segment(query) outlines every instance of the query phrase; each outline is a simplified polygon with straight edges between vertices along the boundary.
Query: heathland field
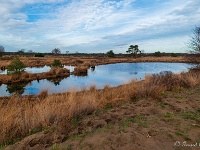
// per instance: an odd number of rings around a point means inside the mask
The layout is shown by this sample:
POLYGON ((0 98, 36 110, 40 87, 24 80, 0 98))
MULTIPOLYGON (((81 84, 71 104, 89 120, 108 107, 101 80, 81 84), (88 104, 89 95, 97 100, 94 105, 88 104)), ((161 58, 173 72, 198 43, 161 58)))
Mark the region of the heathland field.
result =
MULTIPOLYGON (((14 95, 0 98, 0 142, 1 144, 0 149, 35 149, 39 150, 46 149, 58 150, 65 149, 136 149, 140 150, 155 149, 164 149, 168 150, 181 149, 199 149, 200 139, 200 76, 199 69, 195 69, 185 73, 175 74, 168 72, 163 72, 159 74, 151 75, 147 75, 143 81, 132 81, 126 84, 115 87, 111 87, 107 85, 102 89, 98 89, 92 85, 89 90, 83 89, 80 91, 73 90, 69 92, 57 94, 48 94, 47 91, 41 91, 39 95, 25 95, 27 96, 14 95)), ((121 60, 106 58, 104 63, 126 62, 125 59, 129 62, 135 62, 129 58, 125 58, 121 60)), ((171 62, 187 62, 182 57, 168 58, 164 57, 162 61, 169 61, 169 59, 177 59, 171 62)), ((154 61, 161 61, 162 58, 138 58, 142 61, 148 61, 147 59, 154 61)))

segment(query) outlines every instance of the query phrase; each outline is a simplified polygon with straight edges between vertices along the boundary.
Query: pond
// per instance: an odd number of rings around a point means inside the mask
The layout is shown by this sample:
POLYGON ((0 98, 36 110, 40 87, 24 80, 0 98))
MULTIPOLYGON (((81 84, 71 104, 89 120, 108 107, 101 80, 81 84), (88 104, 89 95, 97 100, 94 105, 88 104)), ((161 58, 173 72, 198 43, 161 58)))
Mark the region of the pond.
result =
MULTIPOLYGON (((146 74, 152 74, 159 73, 163 71, 170 71, 174 73, 186 72, 190 68, 195 65, 191 64, 181 63, 166 63, 149 62, 145 63, 122 63, 103 65, 96 66, 95 69, 88 69, 88 76, 78 76, 70 75, 70 77, 65 78, 61 78, 50 80, 45 79, 40 81, 35 80, 29 83, 17 84, 9 84, 11 85, 2 84, 0 87, 0 96, 8 96, 13 93, 17 92, 23 95, 34 94, 38 94, 44 90, 48 90, 48 93, 59 93, 69 91, 73 89, 79 90, 82 88, 88 88, 92 85, 95 85, 99 89, 103 88, 105 85, 116 86, 127 83, 133 79, 140 80, 144 79, 146 74)), ((43 71, 44 72, 50 69, 46 66, 43 68, 33 68, 36 69, 31 71, 35 73, 43 71)), ((72 71, 73 67, 64 66, 72 71)))
MULTIPOLYGON (((52 68, 49 66, 45 66, 43 67, 26 67, 26 70, 24 71, 31 73, 40 73, 47 72, 52 68)), ((72 72, 74 68, 73 66, 64 66, 64 68, 66 68, 70 70, 70 72, 72 72)), ((7 69, 3 70, 0 70, 0 74, 7 74, 7 69)))

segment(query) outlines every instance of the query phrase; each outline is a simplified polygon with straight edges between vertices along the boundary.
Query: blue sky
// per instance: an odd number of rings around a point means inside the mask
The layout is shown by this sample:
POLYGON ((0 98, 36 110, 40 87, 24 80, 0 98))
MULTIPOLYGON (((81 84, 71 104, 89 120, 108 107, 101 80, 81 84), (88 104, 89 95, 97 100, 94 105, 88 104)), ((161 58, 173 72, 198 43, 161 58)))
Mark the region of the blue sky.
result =
POLYGON ((67 51, 72 52, 94 53, 105 52, 112 49, 116 53, 125 53, 129 46, 137 44, 141 50, 148 53, 157 51, 166 52, 187 52, 187 48, 186 44, 191 36, 193 27, 200 25, 200 0, 0 0, 0 45, 4 46, 6 51, 16 51, 20 49, 31 50, 35 52, 51 52, 52 49, 59 48, 63 54, 67 51))

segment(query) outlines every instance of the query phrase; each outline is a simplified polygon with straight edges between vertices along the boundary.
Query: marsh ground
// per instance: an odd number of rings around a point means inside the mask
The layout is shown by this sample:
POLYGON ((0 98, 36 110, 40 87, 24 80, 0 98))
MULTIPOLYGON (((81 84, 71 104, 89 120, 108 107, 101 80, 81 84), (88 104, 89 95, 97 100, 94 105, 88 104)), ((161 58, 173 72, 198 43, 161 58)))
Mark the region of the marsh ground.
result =
MULTIPOLYGON (((56 59, 60 60, 62 64, 66 65, 81 66, 92 66, 104 64, 118 63, 121 62, 188 62, 188 61, 185 56, 184 58, 183 56, 175 57, 168 56, 156 57, 150 56, 134 58, 136 57, 119 57, 113 58, 107 57, 87 56, 88 57, 84 56, 79 57, 77 56, 51 56, 39 57, 29 56, 27 57, 23 56, 19 56, 19 59, 28 67, 35 67, 40 66, 51 65, 55 59, 56 59)), ((8 66, 10 63, 16 56, 4 56, 4 57, 0 59, 0 67, 4 66, 8 66)), ((189 61, 191 62, 195 59, 193 59, 189 61)))
POLYGON ((199 142, 200 144, 200 85, 196 85, 194 88, 175 90, 168 92, 163 92, 160 99, 150 98, 139 98, 132 102, 122 103, 112 107, 106 107, 102 109, 99 109, 88 115, 84 115, 78 118, 74 118, 68 126, 68 130, 64 129, 61 133, 54 130, 50 132, 43 131, 27 137, 20 142, 6 148, 6 150, 19 149, 33 149, 68 150, 76 150, 81 149, 85 150, 96 149, 103 149, 108 150, 112 149, 117 150, 129 149, 146 150, 152 149, 157 150, 163 149, 164 150, 176 150, 185 149, 189 150, 196 149, 200 149, 199 142))
MULTIPOLYGON (((188 72, 183 74, 175 75, 168 73, 145 78, 143 82, 136 82, 134 81, 129 84, 112 88, 105 86, 103 90, 98 90, 93 86, 88 91, 84 89, 80 92, 74 92, 59 94, 48 95, 45 91, 41 92, 38 96, 29 96, 23 97, 19 96, 15 96, 1 98, 0 105, 0 135, 1 149, 31 150, 56 149, 129 149, 147 150, 148 149, 164 149, 168 150, 173 149, 199 149, 200 137, 200 77, 199 72, 195 73, 188 72), (176 141, 180 141, 179 146, 173 146, 176 141)), ((64 63, 79 65, 92 65, 89 63, 103 64, 121 62, 161 61, 162 62, 186 62, 182 57, 165 59, 162 57, 160 58, 140 58, 136 60, 132 58, 124 58, 124 60, 117 58, 112 59, 108 58, 101 58, 99 62, 96 58, 86 62, 78 59, 70 58, 72 62, 64 62, 64 63)), ((28 62, 27 58, 21 58, 28 66, 32 64, 35 65, 35 62, 28 62)), ((38 65, 44 64, 42 58, 38 65)), ((45 59, 51 62, 50 59, 45 59)))

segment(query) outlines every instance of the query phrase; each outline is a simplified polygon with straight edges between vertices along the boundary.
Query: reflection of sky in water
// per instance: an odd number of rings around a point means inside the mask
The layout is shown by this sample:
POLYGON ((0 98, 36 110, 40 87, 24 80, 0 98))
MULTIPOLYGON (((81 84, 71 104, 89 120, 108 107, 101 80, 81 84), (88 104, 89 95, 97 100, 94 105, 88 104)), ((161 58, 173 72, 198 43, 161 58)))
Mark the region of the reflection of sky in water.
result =
POLYGON ((25 71, 31 73, 37 73, 48 72, 51 68, 49 66, 46 66, 42 67, 27 67, 25 71))
MULTIPOLYGON (((27 84, 24 94, 37 94, 41 91, 46 90, 50 93, 56 93, 68 91, 72 90, 74 88, 79 90, 84 87, 88 88, 92 85, 96 85, 97 88, 102 88, 107 84, 111 86, 115 86, 123 84, 128 82, 133 79, 135 79, 139 80, 144 78, 145 74, 149 74, 158 73, 162 71, 171 71, 174 73, 179 73, 183 71, 187 71, 188 69, 189 68, 193 66, 192 64, 176 63, 122 63, 120 64, 113 64, 96 66, 96 67, 94 71, 88 70, 88 76, 83 77, 79 77, 71 75, 71 76, 64 79, 60 81, 59 85, 55 86, 53 82, 46 80, 46 79, 38 81, 32 81, 31 83, 27 84)), ((9 95, 6 91, 6 85, 2 85, 1 87, 0 85, 0 95, 2 96, 9 95)), ((45 71, 40 68, 39 70, 38 68, 33 71, 45 71)), ((73 67, 68 67, 71 71, 75 68, 73 67)), ((46 65, 45 70, 49 69, 46 65)))
MULTIPOLYGON (((46 66, 42 67, 26 67, 25 71, 31 73, 40 73, 47 72, 52 68, 49 66, 46 66)), ((73 66, 64 66, 64 68, 66 68, 70 70, 70 72, 72 72, 74 68, 73 66)), ((1 70, 0 69, 0 74, 7 74, 7 69, 3 71, 1 70)))
MULTIPOLYGON (((50 67, 49 66, 45 66, 43 67, 26 67, 25 71, 31 73, 39 73, 46 72, 50 70, 50 67)), ((0 71, 0 74, 7 74, 7 69, 4 71, 0 71)))
POLYGON ((7 69, 5 70, 1 70, 0 68, 0 74, 7 74, 7 69))
POLYGON ((7 87, 7 85, 3 84, 0 86, 0 96, 9 96, 10 94, 6 91, 7 87))

